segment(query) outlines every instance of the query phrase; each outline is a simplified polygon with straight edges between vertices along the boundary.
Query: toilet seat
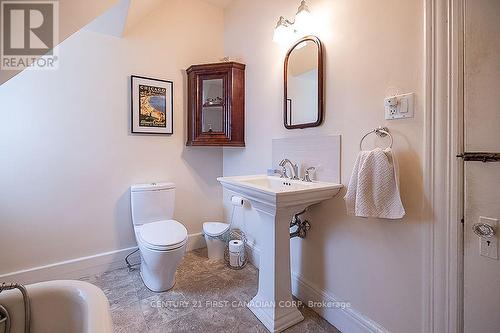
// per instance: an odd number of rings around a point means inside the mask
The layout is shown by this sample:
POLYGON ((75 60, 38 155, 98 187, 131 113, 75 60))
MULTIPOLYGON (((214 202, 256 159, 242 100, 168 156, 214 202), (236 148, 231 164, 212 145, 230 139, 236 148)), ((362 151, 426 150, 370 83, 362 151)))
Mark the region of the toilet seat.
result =
POLYGON ((162 221, 153 222, 142 225, 138 233, 140 241, 146 248, 161 251, 173 250, 181 247, 187 243, 187 230, 180 222, 173 220, 164 220, 162 221))

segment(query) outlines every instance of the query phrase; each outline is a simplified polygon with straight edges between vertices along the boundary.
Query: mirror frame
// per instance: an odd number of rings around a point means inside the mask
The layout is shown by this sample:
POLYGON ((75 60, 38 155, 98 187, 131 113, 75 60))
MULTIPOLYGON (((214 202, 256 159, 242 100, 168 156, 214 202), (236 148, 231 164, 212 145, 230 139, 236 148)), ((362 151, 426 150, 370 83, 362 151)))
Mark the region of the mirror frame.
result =
POLYGON ((289 50, 287 51, 284 62, 284 90, 283 109, 283 113, 284 125, 286 129, 296 129, 300 128, 316 127, 322 124, 324 111, 323 94, 324 81, 323 74, 324 70, 323 57, 323 46, 321 42, 318 37, 311 35, 302 38, 295 42, 289 50), (305 41, 313 41, 316 45, 318 49, 318 106, 317 115, 318 113, 317 121, 311 123, 307 123, 292 125, 287 125, 287 80, 288 64, 291 53, 298 45, 305 41))

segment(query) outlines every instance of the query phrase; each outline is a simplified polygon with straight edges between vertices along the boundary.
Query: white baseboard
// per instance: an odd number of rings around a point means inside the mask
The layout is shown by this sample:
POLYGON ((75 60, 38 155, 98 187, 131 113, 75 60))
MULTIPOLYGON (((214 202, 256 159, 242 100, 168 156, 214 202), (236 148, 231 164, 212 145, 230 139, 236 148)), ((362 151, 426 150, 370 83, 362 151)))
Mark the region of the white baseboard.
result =
POLYGON ((201 233, 195 233, 193 234, 189 234, 188 236, 188 240, 186 248, 186 251, 191 251, 199 248, 203 248, 206 247, 206 242, 203 234, 201 233))
POLYGON ((389 331, 376 322, 360 313, 351 307, 336 307, 332 305, 342 304, 342 300, 321 289, 314 286, 304 278, 292 272, 292 294, 309 306, 308 302, 325 302, 328 306, 312 307, 312 309, 342 332, 345 333, 389 333, 389 331))
MULTIPOLYGON (((360 313, 351 307, 335 307, 334 305, 341 303, 341 300, 327 292, 315 286, 297 273, 292 273, 291 281, 292 285, 292 291, 293 295, 309 306, 309 302, 327 303, 327 306, 316 306, 310 307, 322 317, 342 332, 345 333, 389 333, 389 331, 374 321, 360 313)), ((248 248, 250 262, 258 268, 259 267, 260 249, 254 244, 247 244, 248 248)))
MULTIPOLYGON (((13 282, 27 284, 43 281, 58 279, 77 279, 87 275, 101 274, 108 271, 120 268, 126 267, 125 261, 125 257, 138 247, 130 247, 122 249, 64 261, 51 264, 8 273, 0 275, 0 282, 13 282)), ((199 233, 188 235, 188 240, 186 250, 191 251, 195 249, 205 247, 206 245, 203 235, 199 233)), ((130 259, 131 262, 138 262, 139 258, 138 254, 134 254, 130 259)))
POLYGON ((126 256, 138 247, 130 247, 122 249, 64 261, 42 266, 22 270, 0 275, 0 281, 28 284, 43 281, 57 279, 77 279, 86 275, 99 274, 107 271, 126 266, 124 260, 126 256))

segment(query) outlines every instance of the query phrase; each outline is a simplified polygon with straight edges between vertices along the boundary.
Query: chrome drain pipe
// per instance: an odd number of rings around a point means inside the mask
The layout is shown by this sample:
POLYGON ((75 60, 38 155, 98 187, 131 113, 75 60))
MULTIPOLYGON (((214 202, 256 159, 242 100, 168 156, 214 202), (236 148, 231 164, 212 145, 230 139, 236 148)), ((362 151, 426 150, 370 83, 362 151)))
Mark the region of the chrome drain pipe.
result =
MULTIPOLYGON (((4 282, 0 284, 0 293, 5 290, 17 289, 22 293, 24 304, 25 314, 24 316, 25 324, 24 326, 25 328, 24 333, 30 333, 30 319, 31 315, 30 310, 30 300, 26 289, 23 285, 15 283, 6 283, 4 282)), ((6 310, 2 305, 2 310, 5 311, 6 320, 5 333, 9 333, 10 329, 10 316, 6 310)))
POLYGON ((311 227, 310 223, 306 220, 301 220, 300 215, 302 215, 306 212, 306 208, 304 210, 294 215, 290 223, 290 238, 298 237, 302 238, 306 238, 307 234, 307 231, 309 231, 311 227), (291 230, 294 229, 293 231, 291 230))

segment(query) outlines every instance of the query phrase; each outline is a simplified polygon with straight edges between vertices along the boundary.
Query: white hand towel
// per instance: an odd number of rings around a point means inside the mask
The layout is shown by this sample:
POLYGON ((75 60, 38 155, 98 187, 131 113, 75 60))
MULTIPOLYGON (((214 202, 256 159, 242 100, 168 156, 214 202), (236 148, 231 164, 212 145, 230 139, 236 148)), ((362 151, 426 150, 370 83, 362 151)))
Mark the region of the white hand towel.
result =
POLYGON ((400 197, 397 159, 390 148, 384 150, 377 148, 371 151, 361 151, 356 161, 344 200, 345 200, 348 215, 363 217, 372 217, 392 219, 400 219, 406 214, 400 197))

